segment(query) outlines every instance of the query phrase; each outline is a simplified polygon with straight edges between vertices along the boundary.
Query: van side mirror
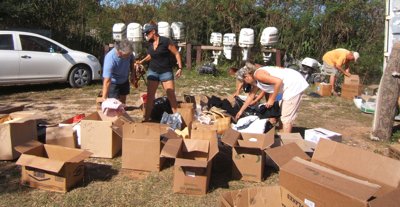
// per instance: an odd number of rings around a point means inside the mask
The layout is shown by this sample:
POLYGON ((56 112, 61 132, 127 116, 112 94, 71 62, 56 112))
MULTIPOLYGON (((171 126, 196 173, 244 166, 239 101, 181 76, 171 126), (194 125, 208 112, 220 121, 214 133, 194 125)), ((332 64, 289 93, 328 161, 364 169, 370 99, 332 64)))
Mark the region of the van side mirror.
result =
POLYGON ((61 54, 67 54, 69 52, 67 50, 63 49, 61 50, 61 54))

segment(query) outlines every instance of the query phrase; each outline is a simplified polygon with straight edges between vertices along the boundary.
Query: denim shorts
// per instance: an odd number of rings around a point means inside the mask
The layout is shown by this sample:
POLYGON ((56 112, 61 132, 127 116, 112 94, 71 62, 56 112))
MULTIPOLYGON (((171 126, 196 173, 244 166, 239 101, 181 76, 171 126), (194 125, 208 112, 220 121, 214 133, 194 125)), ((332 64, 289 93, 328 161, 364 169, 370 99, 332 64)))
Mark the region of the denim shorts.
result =
POLYGON ((129 81, 124 82, 126 83, 120 84, 111 83, 109 89, 108 98, 114 98, 118 99, 120 95, 121 96, 128 95, 130 91, 130 88, 129 81))
POLYGON ((149 69, 147 73, 147 80, 163 82, 171 80, 174 80, 174 76, 172 72, 173 71, 161 72, 161 73, 153 71, 154 70, 149 69))

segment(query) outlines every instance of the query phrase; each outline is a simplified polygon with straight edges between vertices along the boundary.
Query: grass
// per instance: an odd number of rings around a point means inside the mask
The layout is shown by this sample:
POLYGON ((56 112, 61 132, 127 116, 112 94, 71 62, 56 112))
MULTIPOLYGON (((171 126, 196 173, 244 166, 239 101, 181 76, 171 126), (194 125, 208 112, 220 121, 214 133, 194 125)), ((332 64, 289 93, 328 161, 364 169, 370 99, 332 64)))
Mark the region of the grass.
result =
MULTIPOLYGON (((15 161, 0 161, 0 206, 149 206, 153 207, 184 206, 218 206, 218 194, 231 190, 257 186, 274 185, 279 182, 278 173, 274 168, 266 168, 266 180, 259 183, 230 180, 230 150, 223 149, 214 161, 209 194, 202 196, 191 196, 172 193, 173 167, 168 167, 158 173, 150 173, 144 178, 135 178, 129 171, 121 170, 121 156, 111 159, 101 159, 91 158, 87 160, 85 178, 83 183, 65 194, 51 192, 19 186, 20 168, 15 165, 15 161)), ((323 127, 343 134, 344 143, 379 153, 385 154, 388 142, 372 142, 367 138, 372 124, 372 115, 361 113, 352 102, 336 97, 313 98, 309 96, 305 96, 300 108, 299 115, 295 123, 297 132, 303 133, 306 128, 323 127)), ((48 116, 48 122, 57 123, 78 113, 89 113, 95 110, 94 100, 101 87, 100 82, 81 89, 73 89, 64 84, 54 84, 27 86, 7 87, 0 88, 0 104, 19 103, 26 103, 26 109, 39 111, 48 116)), ((226 73, 225 68, 221 67, 219 76, 205 75, 198 75, 196 70, 184 70, 184 76, 176 81, 177 95, 181 99, 184 94, 196 94, 226 96, 234 92, 235 80, 226 73)), ((135 105, 141 92, 146 90, 143 84, 137 89, 133 89, 128 98, 128 105, 135 105)), ((131 116, 140 119, 141 111, 135 110, 130 112, 131 116)), ((400 132, 396 132, 392 139, 397 141, 400 137, 400 132)), ((310 88, 304 94, 309 94, 314 88, 310 88)), ((160 86, 159 94, 163 94, 160 86)))

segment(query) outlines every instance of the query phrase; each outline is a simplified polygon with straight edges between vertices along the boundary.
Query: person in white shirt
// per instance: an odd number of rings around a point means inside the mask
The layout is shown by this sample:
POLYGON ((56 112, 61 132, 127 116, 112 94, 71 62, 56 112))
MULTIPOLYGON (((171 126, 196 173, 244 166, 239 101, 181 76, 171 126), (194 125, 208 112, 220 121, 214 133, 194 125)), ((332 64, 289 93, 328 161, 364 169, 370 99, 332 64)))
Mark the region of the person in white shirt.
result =
POLYGON ((282 93, 281 112, 281 119, 283 126, 283 132, 291 132, 292 130, 293 123, 297 116, 297 112, 299 108, 303 92, 309 85, 302 75, 298 72, 292 69, 273 66, 256 67, 255 65, 247 62, 245 66, 240 69, 236 74, 237 80, 253 85, 248 97, 243 105, 237 114, 235 118, 238 119, 253 99, 258 90, 262 90, 269 95, 267 103, 265 104, 267 108, 272 107, 277 97, 278 93, 282 93))

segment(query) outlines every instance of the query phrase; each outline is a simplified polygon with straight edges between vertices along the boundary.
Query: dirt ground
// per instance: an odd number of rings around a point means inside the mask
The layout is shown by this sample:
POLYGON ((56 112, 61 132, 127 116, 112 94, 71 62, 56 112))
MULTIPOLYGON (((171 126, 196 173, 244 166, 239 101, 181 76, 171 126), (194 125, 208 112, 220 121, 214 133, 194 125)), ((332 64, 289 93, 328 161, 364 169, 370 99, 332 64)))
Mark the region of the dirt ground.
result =
MULTIPOLYGON (((195 196, 177 195, 172 193, 172 167, 168 167, 159 173, 136 173, 129 171, 121 170, 121 156, 111 159, 97 159, 91 158, 87 160, 86 173, 84 183, 66 194, 55 193, 23 187, 18 184, 19 173, 19 167, 15 165, 15 161, 0 161, 0 206, 131 206, 217 206, 218 197, 221 192, 253 186, 272 185, 278 182, 278 172, 273 169, 267 169, 265 182, 253 183, 230 180, 229 163, 230 153, 229 149, 222 149, 215 161, 210 186, 210 192, 204 196, 195 196)), ((306 95, 314 89, 310 88, 305 94, 295 126, 294 131, 303 134, 305 129, 319 127, 325 128, 343 134, 343 143, 356 147, 386 155, 388 154, 388 142, 374 142, 369 139, 373 115, 360 112, 351 101, 344 100, 339 97, 331 97, 317 98, 306 95)), ((0 87, 0 105, 17 104, 25 104, 25 110, 40 112, 47 117, 47 123, 57 123, 80 113, 88 114, 95 111, 95 98, 101 89, 101 83, 96 83, 90 86, 80 89, 69 88, 66 84, 52 84, 25 86, 0 87)), ((204 78, 196 79, 188 75, 177 82, 177 91, 178 99, 182 99, 183 94, 195 94, 225 96, 232 93, 234 89, 234 81, 228 78, 204 78)), ((139 108, 139 92, 146 92, 143 84, 139 89, 133 90, 127 101, 129 108, 128 112, 135 120, 140 121, 142 117, 142 112, 139 108)))

